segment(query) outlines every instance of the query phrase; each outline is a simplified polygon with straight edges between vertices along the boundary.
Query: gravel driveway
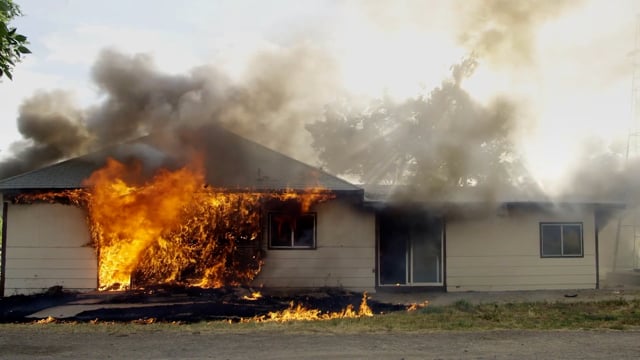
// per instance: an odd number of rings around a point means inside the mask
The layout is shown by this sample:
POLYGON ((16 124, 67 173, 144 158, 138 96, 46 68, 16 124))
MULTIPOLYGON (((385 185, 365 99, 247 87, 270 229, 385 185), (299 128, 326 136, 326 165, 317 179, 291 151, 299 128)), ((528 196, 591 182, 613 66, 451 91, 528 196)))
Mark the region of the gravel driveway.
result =
POLYGON ((464 332, 346 334, 320 334, 258 331, 238 333, 191 331, 186 327, 170 330, 149 330, 143 327, 130 333, 102 331, 74 333, 71 326, 62 331, 59 327, 33 326, 3 327, 0 339, 0 358, 22 359, 51 358, 80 358, 87 359, 130 358, 257 359, 472 359, 636 359, 640 357, 640 331, 498 331, 464 332))

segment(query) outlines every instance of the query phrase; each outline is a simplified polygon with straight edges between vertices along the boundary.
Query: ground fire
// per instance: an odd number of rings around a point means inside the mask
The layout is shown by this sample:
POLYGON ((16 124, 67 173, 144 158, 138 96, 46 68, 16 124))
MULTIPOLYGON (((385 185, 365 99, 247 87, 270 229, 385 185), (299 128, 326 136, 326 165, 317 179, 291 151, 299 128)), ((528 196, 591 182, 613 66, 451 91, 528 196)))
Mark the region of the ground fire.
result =
POLYGON ((373 316, 373 312, 367 303, 367 295, 366 291, 363 295, 360 305, 357 311, 354 309, 353 305, 350 304, 340 311, 334 312, 327 312, 323 313, 321 310, 308 308, 299 303, 296 305, 292 300, 288 308, 280 311, 270 312, 266 315, 259 316, 249 319, 242 320, 245 322, 249 322, 253 321, 258 322, 283 322, 301 320, 324 320, 350 318, 368 317, 373 316))
POLYGON ((172 284, 210 288, 248 284, 260 271, 263 262, 259 244, 265 206, 283 206, 294 215, 306 212, 312 205, 334 197, 331 193, 320 188, 311 188, 305 191, 256 192, 249 189, 238 190, 220 189, 208 186, 198 161, 190 165, 173 171, 161 169, 149 180, 143 181, 141 164, 128 166, 110 158, 104 167, 93 173, 85 182, 86 189, 23 195, 18 198, 19 202, 47 201, 70 203, 87 209, 92 245, 98 254, 99 290, 121 290, 163 284, 172 284))

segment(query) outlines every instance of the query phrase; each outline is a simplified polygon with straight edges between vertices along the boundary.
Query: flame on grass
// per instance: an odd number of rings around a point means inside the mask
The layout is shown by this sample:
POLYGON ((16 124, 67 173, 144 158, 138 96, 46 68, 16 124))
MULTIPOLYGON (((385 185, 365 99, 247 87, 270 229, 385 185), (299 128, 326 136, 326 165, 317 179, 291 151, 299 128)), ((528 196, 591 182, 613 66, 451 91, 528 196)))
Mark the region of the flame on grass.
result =
POLYGON ((306 307, 301 304, 296 304, 292 301, 287 309, 275 312, 270 312, 266 315, 259 316, 252 318, 243 320, 243 322, 277 322, 300 321, 325 320, 351 318, 369 317, 373 316, 373 312, 367 303, 368 296, 365 292, 357 312, 350 303, 345 309, 337 312, 330 312, 324 313, 318 309, 311 309, 306 307))
POLYGON ((258 291, 256 292, 252 292, 251 296, 245 295, 241 298, 245 300, 253 301, 257 300, 263 297, 262 293, 258 291))
POLYGON ((408 305, 406 310, 409 312, 415 311, 423 308, 427 307, 429 303, 430 302, 426 300, 420 303, 412 303, 408 305))
POLYGON ((57 323, 60 321, 56 318, 51 316, 47 316, 49 317, 41 319, 35 321, 34 323, 37 324, 48 324, 57 323))
POLYGON ((73 204, 87 208, 92 241, 98 256, 99 290, 114 290, 145 287, 149 285, 174 284, 210 288, 248 284, 260 271, 262 264, 258 243, 262 225, 263 207, 268 200, 286 203, 288 208, 304 214, 314 204, 332 198, 332 194, 323 189, 312 188, 302 193, 293 191, 273 192, 231 191, 207 187, 200 162, 174 171, 162 169, 145 182, 140 165, 128 166, 109 158, 105 167, 94 172, 85 182, 86 189, 63 191, 23 196, 17 200, 25 202, 40 200, 73 204))

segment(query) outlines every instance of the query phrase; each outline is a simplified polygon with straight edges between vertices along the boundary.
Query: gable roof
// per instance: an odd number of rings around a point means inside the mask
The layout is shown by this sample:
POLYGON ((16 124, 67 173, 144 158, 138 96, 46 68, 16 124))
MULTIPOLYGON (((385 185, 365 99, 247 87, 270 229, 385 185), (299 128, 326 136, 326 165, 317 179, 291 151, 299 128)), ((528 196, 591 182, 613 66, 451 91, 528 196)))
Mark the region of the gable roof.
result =
MULTIPOLYGON (((363 190, 357 186, 321 170, 263 146, 217 126, 210 126, 195 132, 176 133, 182 140, 195 145, 202 153, 205 164, 207 182, 213 186, 234 189, 250 189, 262 191, 287 189, 302 190, 315 186, 322 187, 335 192, 350 192, 362 194, 363 190)), ((126 161, 133 158, 145 159, 144 163, 147 170, 155 170, 162 166, 173 168, 180 164, 175 156, 162 150, 157 139, 151 136, 146 136, 130 142, 116 145, 93 153, 64 161, 42 168, 0 180, 0 190, 59 189, 81 188, 83 180, 87 178, 95 171, 104 166, 108 157, 112 157, 120 161, 126 161)))

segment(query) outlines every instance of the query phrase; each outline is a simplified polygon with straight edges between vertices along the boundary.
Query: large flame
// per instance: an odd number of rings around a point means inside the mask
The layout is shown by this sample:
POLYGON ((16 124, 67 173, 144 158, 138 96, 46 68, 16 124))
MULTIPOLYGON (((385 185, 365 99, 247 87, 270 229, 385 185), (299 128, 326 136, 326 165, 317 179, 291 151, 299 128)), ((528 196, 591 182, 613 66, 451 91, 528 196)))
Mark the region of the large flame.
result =
POLYGON ((192 165, 175 171, 159 170, 150 181, 139 181, 142 177, 141 166, 127 166, 109 158, 105 167, 93 173, 86 181, 87 189, 25 196, 26 201, 41 200, 58 201, 62 199, 87 208, 92 241, 98 255, 99 269, 99 290, 138 288, 150 285, 167 284, 207 287, 248 284, 259 272, 262 265, 259 240, 261 232, 264 206, 268 202, 286 203, 289 210, 294 203, 296 211, 305 212, 314 204, 334 196, 320 188, 312 188, 302 193, 287 190, 282 192, 228 191, 207 186, 201 167, 192 165))

